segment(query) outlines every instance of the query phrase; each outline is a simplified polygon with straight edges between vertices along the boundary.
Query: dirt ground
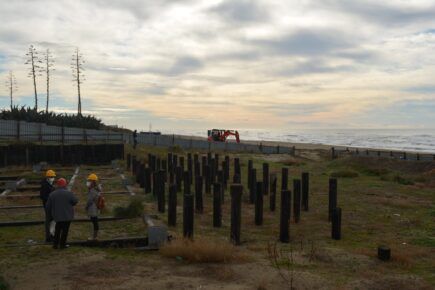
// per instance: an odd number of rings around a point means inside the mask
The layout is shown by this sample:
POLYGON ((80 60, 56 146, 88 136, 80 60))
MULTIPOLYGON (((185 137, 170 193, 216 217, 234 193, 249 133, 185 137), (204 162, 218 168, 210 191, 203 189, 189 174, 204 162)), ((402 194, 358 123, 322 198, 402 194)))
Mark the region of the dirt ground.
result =
MULTIPOLYGON (((234 249, 247 259, 220 263, 194 263, 182 257, 165 257, 158 251, 141 251, 130 248, 107 248, 103 249, 74 247, 61 251, 55 251, 48 245, 33 245, 29 240, 40 242, 43 238, 42 227, 0 228, 0 275, 9 285, 10 289, 292 289, 410 289, 435 289, 435 210, 434 163, 425 164, 399 161, 344 158, 337 160, 328 160, 323 151, 303 150, 298 157, 283 155, 231 155, 232 159, 237 156, 241 161, 244 190, 242 210, 242 244, 234 249), (310 172, 310 211, 301 211, 301 221, 296 224, 292 219, 290 227, 291 244, 277 243, 279 232, 279 194, 277 198, 277 212, 269 211, 269 196, 264 197, 264 223, 261 227, 254 224, 254 205, 247 203, 246 174, 248 159, 253 159, 259 178, 263 162, 270 162, 270 173, 277 173, 279 185, 282 166, 289 167, 289 184, 303 172, 310 172), (328 194, 328 178, 333 174, 347 176, 351 171, 353 178, 339 177, 339 205, 343 208, 342 227, 342 240, 336 241, 331 239, 331 227, 327 220, 328 194), (392 259, 388 263, 377 259, 377 246, 387 244, 392 250, 392 259), (267 252, 274 246, 280 254, 275 265, 267 252)), ((195 214, 195 237, 209 239, 218 243, 228 243, 230 223, 230 197, 227 191, 222 214, 222 228, 212 228, 212 196, 204 193, 204 214, 195 214)), ((96 172, 104 178, 105 188, 112 190, 122 190, 123 186, 117 173, 109 167, 96 167, 82 166, 74 188, 79 197, 83 200, 85 194, 84 181, 89 172, 96 172)), ((102 223, 101 237, 108 238, 146 235, 146 228, 141 218, 126 221, 102 223)), ((42 212, 35 210, 23 212, 0 211, 0 221, 42 218, 42 212)), ((182 239, 182 193, 179 194, 177 212, 177 227, 168 228, 174 239, 182 239)), ((106 196, 108 209, 103 215, 110 216, 114 207, 126 204, 131 197, 123 195, 106 196)), ((90 231, 89 224, 72 224, 70 240, 86 239, 90 231)), ((145 213, 156 214, 163 223, 167 221, 167 213, 157 214, 155 199, 144 195, 145 213)), ((146 160, 146 153, 151 151, 164 157, 167 151, 141 147, 136 154, 146 160)), ((29 201, 0 199, 0 206, 32 203, 37 204, 38 200, 29 201)), ((75 168, 59 168, 68 177, 75 168)), ((85 215, 83 208, 77 207, 77 216, 85 215)), ((140 188, 135 185, 133 190, 142 196, 140 188)), ((0 173, 4 175, 12 173, 10 169, 0 173)))

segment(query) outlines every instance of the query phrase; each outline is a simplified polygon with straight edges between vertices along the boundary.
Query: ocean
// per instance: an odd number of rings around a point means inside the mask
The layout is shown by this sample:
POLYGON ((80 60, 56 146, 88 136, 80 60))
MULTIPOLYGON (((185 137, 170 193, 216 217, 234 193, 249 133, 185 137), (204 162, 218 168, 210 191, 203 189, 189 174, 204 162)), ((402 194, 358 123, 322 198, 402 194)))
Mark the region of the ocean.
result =
MULTIPOLYGON (((415 151, 429 153, 435 153, 435 129, 338 129, 302 129, 280 130, 273 130, 269 131, 263 130, 257 130, 241 129, 239 132, 241 140, 252 140, 279 141, 297 143, 305 143, 355 147, 392 150, 415 151)), ((197 130, 178 130, 174 132, 167 131, 162 133, 190 135, 206 137, 207 130, 201 131, 197 130)))

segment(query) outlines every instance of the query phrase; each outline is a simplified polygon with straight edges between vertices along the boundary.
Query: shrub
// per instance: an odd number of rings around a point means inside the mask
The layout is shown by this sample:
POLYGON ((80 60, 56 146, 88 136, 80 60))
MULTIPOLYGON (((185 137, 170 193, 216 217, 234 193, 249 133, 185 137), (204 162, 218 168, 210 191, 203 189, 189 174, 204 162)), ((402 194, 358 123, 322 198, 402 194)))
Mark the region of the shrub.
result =
POLYGON ((330 176, 334 178, 354 178, 359 176, 359 174, 357 172, 349 170, 339 170, 331 173, 330 176))
POLYGON ((183 259, 189 262, 200 263, 221 263, 243 261, 247 258, 234 246, 227 242, 217 241, 201 238, 203 239, 189 240, 190 239, 175 240, 163 246, 159 251, 163 256, 171 258, 183 259))
POLYGON ((113 209, 113 213, 115 217, 124 218, 131 218, 138 217, 142 216, 144 209, 143 201, 142 198, 136 197, 134 199, 133 197, 127 207, 116 207, 113 209))

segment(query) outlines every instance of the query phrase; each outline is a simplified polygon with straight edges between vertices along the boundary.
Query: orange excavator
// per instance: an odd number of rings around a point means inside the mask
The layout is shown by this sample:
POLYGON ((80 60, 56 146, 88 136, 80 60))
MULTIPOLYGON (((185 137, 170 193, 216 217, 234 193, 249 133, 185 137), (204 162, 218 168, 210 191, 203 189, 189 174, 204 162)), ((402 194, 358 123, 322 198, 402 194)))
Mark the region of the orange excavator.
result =
POLYGON ((222 142, 226 142, 228 137, 231 136, 235 136, 237 144, 238 143, 240 143, 239 135, 238 131, 234 130, 214 129, 210 130, 208 130, 208 140, 209 142, 213 141, 222 142))

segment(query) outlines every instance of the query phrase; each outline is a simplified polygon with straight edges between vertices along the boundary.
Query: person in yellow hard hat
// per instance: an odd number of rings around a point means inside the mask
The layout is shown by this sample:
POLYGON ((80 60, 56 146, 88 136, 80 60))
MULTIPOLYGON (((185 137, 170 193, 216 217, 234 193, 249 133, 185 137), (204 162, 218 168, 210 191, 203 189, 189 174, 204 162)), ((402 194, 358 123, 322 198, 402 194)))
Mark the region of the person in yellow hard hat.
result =
POLYGON ((93 173, 87 177, 86 185, 88 189, 88 196, 87 203, 85 208, 90 219, 93 225, 93 237, 88 239, 96 240, 98 236, 99 227, 98 218, 99 212, 104 206, 104 200, 101 194, 101 188, 98 183, 98 176, 93 173))
POLYGON ((47 242, 51 242, 53 237, 50 232, 50 225, 52 220, 50 216, 51 215, 47 213, 46 208, 46 204, 49 197, 51 193, 55 190, 54 183, 56 175, 55 171, 51 170, 47 170, 45 174, 45 176, 41 181, 40 186, 41 184, 40 191, 40 198, 42 201, 44 209, 45 215, 45 241, 47 242))

